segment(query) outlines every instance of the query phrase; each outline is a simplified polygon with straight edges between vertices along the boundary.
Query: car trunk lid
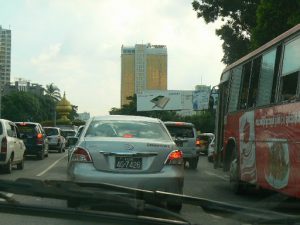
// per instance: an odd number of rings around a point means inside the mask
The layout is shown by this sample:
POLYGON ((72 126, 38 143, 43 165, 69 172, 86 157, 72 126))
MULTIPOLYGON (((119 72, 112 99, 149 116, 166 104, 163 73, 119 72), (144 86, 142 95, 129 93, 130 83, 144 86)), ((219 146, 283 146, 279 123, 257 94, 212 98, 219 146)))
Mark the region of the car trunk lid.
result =
POLYGON ((163 142, 155 140, 147 139, 140 139, 132 138, 128 139, 120 138, 105 138, 106 140, 101 141, 97 138, 88 137, 90 138, 86 138, 83 147, 88 150, 92 158, 94 166, 98 170, 115 172, 136 173, 150 173, 157 172, 161 171, 168 156, 171 151, 174 150, 174 146, 173 142, 163 142))

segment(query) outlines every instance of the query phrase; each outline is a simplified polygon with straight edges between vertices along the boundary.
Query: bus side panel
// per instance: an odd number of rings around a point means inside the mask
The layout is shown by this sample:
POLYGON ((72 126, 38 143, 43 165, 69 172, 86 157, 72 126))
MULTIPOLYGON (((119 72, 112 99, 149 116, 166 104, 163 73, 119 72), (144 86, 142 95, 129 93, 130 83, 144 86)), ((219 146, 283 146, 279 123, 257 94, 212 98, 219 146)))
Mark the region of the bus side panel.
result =
POLYGON ((300 182, 300 175, 299 171, 300 167, 300 103, 292 103, 288 104, 280 105, 274 107, 257 110, 255 114, 256 140, 256 160, 258 175, 258 183, 261 187, 278 191, 296 197, 300 197, 300 190, 299 186, 300 182))

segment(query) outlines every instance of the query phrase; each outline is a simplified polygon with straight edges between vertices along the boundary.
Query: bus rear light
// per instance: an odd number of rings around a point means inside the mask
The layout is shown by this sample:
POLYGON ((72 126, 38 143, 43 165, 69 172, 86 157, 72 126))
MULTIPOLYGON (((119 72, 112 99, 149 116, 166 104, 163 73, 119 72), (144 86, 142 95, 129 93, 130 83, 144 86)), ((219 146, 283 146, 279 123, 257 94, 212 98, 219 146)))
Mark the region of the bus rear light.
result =
POLYGON ((72 154, 71 159, 71 161, 76 162, 92 162, 92 159, 90 155, 87 150, 86 150, 82 148, 78 147, 72 154))
POLYGON ((178 150, 175 150, 171 152, 168 157, 165 163, 165 164, 172 165, 179 165, 183 164, 183 155, 182 151, 178 150))
POLYGON ((5 137, 3 137, 1 143, 1 153, 7 153, 7 138, 5 137))

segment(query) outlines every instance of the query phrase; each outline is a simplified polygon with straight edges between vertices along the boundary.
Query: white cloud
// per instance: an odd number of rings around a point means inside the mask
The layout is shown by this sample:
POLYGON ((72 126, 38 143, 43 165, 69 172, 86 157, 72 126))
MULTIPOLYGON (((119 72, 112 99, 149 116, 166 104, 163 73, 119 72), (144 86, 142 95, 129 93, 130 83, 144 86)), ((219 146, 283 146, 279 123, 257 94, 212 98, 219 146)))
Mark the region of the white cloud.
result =
POLYGON ((222 57, 221 41, 215 35, 215 25, 206 25, 201 19, 197 19, 190 0, 153 0, 149 1, 131 0, 63 0, 51 0, 47 1, 30 0, 20 3, 9 3, 11 11, 3 19, 0 8, 0 21, 10 20, 13 28, 12 35, 13 35, 12 70, 13 74, 21 75, 33 82, 38 82, 44 85, 53 82, 63 91, 66 91, 68 99, 74 104, 79 105, 79 111, 88 111, 94 114, 106 114, 113 107, 119 107, 120 101, 120 57, 121 45, 132 45, 139 43, 166 44, 168 49, 168 89, 193 89, 202 79, 203 84, 213 85, 218 83, 220 75, 224 67, 220 61, 222 57))

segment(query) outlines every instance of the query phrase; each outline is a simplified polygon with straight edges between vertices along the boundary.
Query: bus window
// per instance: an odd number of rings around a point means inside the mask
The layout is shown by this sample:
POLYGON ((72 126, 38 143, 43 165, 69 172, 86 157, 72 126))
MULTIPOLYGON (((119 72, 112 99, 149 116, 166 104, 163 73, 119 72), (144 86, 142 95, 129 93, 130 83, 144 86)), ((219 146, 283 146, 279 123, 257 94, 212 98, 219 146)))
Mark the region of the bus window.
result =
POLYGON ((230 89, 229 101, 228 108, 228 112, 232 112, 237 111, 238 102, 239 96, 240 87, 241 83, 242 67, 243 66, 238 66, 232 70, 231 80, 230 89))
POLYGON ((297 38, 286 44, 284 50, 284 54, 282 70, 281 81, 281 100, 283 101, 296 99, 297 95, 297 87, 300 68, 300 60, 299 62, 300 54, 300 39, 298 36, 297 38))
POLYGON ((259 58, 254 59, 252 69, 252 73, 250 83, 248 98, 248 108, 252 107, 256 105, 256 100, 258 92, 258 85, 260 73, 261 61, 261 57, 257 57, 259 58))
POLYGON ((292 100, 296 99, 298 82, 298 76, 299 76, 298 72, 296 72, 282 77, 282 82, 281 99, 283 101, 292 100))
POLYGON ((257 102, 257 106, 267 105, 271 102, 272 90, 274 75, 275 62, 276 54, 276 49, 274 49, 264 55, 263 54, 262 60, 260 74, 258 90, 257 102))
POLYGON ((246 109, 247 105, 247 102, 249 90, 249 84, 251 72, 251 68, 252 60, 244 65, 243 66, 243 76, 242 80, 241 93, 240 100, 239 109, 246 109))

